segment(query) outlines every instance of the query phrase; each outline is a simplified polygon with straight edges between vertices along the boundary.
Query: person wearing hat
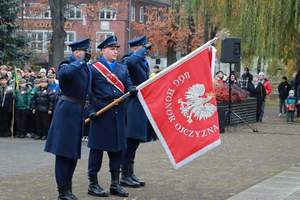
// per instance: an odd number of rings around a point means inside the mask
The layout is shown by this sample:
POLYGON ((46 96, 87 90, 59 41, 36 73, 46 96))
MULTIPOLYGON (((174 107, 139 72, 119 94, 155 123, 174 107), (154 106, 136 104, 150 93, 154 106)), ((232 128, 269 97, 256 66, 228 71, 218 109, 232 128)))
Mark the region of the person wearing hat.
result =
MULTIPOLYGON (((47 90, 49 91, 51 98, 53 102, 53 111, 57 102, 60 91, 59 84, 57 80, 56 81, 56 77, 55 74, 51 73, 48 73, 47 77, 48 81, 48 88, 47 90)), ((53 115, 51 113, 50 119, 52 119, 53 115)))
POLYGON ((13 92, 12 87, 8 86, 8 84, 7 75, 2 75, 2 77, 0 73, 0 137, 6 137, 11 136, 11 130, 10 132, 12 114, 13 106, 13 92))
POLYGON ((48 90, 49 90, 55 93, 59 92, 60 88, 59 90, 59 85, 57 79, 56 81, 56 77, 55 74, 50 73, 47 75, 48 83, 48 90))
POLYGON ((46 77, 46 69, 45 68, 41 68, 39 71, 38 76, 39 78, 43 78, 46 77))
MULTIPOLYGON (((251 90, 251 87, 248 88, 251 92, 254 97, 256 97, 257 104, 256 105, 256 121, 259 122, 261 121, 263 112, 262 109, 263 108, 262 105, 264 104, 266 95, 266 91, 262 83, 260 82, 259 77, 258 75, 254 75, 253 78, 252 84, 253 88, 251 90)), ((249 85, 250 87, 250 84, 249 85)))
POLYGON ((40 85, 40 79, 34 79, 33 82, 33 87, 30 91, 30 110, 28 118, 30 119, 28 121, 29 125, 29 131, 31 134, 31 138, 35 138, 37 137, 36 130, 36 120, 35 113, 32 112, 32 100, 35 95, 39 89, 40 85))
MULTIPOLYGON (((123 186, 134 187, 138 187, 145 186, 145 182, 139 178, 135 176, 134 171, 134 165, 135 155, 139 145, 142 142, 146 142, 150 141, 155 138, 151 126, 143 109, 136 95, 128 99, 127 106, 127 125, 126 129, 127 145, 127 149, 123 152, 122 175, 121 183, 123 186)), ((149 78, 149 73, 150 71, 148 62, 145 58, 147 51, 151 48, 151 44, 147 42, 146 36, 141 36, 136 38, 129 41, 128 42, 131 52, 130 54, 123 58, 123 62, 127 65, 128 69, 133 85, 137 86, 145 81, 149 78)))
POLYGON ((31 105, 32 107, 32 112, 35 116, 36 137, 33 138, 36 139, 40 139, 44 140, 47 138, 47 134, 49 125, 50 115, 52 114, 53 108, 53 101, 51 98, 50 92, 47 90, 48 82, 47 78, 41 78, 40 81, 40 85, 34 96, 33 96, 31 105))
POLYGON ((126 149, 125 126, 125 104, 120 104, 115 106, 98 117, 94 113, 104 107, 127 92, 131 84, 126 65, 116 61, 119 47, 116 36, 109 36, 99 44, 98 48, 101 50, 102 55, 97 62, 91 64, 92 76, 92 96, 90 112, 89 118, 92 120, 89 133, 88 146, 90 148, 88 164, 88 173, 89 183, 88 194, 95 196, 103 197, 108 196, 108 192, 101 187, 98 182, 98 175, 102 163, 103 151, 107 152, 109 159, 109 165, 111 176, 110 194, 123 197, 127 197, 128 193, 119 183, 120 168, 122 156, 122 151, 126 149))
POLYGON ((152 70, 149 76, 151 79, 153 77, 160 72, 160 67, 157 65, 155 65, 152 70))
MULTIPOLYGON (((271 83, 270 82, 266 77, 264 73, 265 72, 259 72, 258 76, 259 78, 259 80, 263 85, 266 92, 266 96, 270 95, 272 91, 271 83)), ((262 122, 263 117, 265 108, 265 100, 264 100, 261 105, 261 114, 259 120, 259 122, 262 122)))
POLYGON ((56 77, 55 74, 50 73, 47 75, 48 83, 48 90, 52 93, 50 94, 54 95, 54 99, 56 99, 60 91, 59 84, 57 80, 56 81, 56 77))
POLYGON ((264 73, 265 72, 259 72, 259 79, 264 86, 266 90, 266 94, 267 96, 271 94, 272 90, 272 88, 270 82, 266 77, 264 73))
POLYGON ((91 84, 91 72, 87 63, 90 58, 88 51, 90 47, 90 39, 83 39, 70 44, 69 45, 72 50, 72 55, 60 64, 57 72, 61 94, 56 105, 48 134, 47 141, 45 147, 45 151, 55 155, 55 176, 59 193, 58 198, 60 200, 67 199, 69 200, 78 199, 72 192, 72 178, 77 164, 77 160, 81 158, 81 139, 83 130, 84 120, 83 112, 90 89, 91 84))
POLYGON ((294 90, 290 90, 288 94, 288 96, 285 100, 285 104, 287 111, 287 122, 293 123, 294 121, 294 117, 296 109, 297 102, 297 98, 295 96, 295 92, 294 90))
POLYGON ((15 96, 15 127, 14 134, 16 137, 23 138, 26 136, 26 123, 28 111, 30 107, 29 96, 30 94, 28 89, 26 86, 27 81, 26 80, 21 78, 20 80, 19 78, 19 88, 16 89, 15 96))
POLYGON ((0 68, 0 76, 4 77, 4 75, 5 77, 8 71, 8 67, 5 65, 1 65, 0 68))

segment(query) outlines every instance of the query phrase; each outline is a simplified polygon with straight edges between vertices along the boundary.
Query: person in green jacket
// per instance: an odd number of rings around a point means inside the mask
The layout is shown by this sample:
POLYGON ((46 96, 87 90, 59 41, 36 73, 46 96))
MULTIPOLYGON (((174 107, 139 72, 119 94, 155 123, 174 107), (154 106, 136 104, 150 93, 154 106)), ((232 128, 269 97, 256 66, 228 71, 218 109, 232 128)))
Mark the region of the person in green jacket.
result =
POLYGON ((28 114, 28 124, 29 128, 28 129, 30 133, 31 138, 36 138, 37 134, 36 125, 36 114, 32 112, 33 108, 32 101, 33 98, 37 92, 39 87, 40 87, 40 79, 35 79, 33 82, 33 88, 29 89, 31 90, 29 91, 30 95, 28 95, 29 99, 30 107, 30 112, 28 114))
POLYGON ((16 137, 23 138, 26 136, 26 122, 28 111, 28 110, 30 107, 29 97, 30 93, 27 87, 26 86, 26 80, 24 79, 20 79, 19 82, 19 87, 15 92, 15 129, 14 134, 16 137))

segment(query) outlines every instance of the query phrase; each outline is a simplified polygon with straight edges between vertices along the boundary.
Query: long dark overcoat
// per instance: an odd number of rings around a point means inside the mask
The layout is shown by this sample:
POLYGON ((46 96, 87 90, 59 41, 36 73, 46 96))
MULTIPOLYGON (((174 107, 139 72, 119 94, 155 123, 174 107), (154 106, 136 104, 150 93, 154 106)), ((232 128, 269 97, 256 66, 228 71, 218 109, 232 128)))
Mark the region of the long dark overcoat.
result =
MULTIPOLYGON (((47 143, 46 141, 45 151, 52 153, 56 155, 62 156, 73 159, 77 159, 81 157, 81 143, 83 131, 84 108, 84 104, 74 101, 70 101, 62 98, 61 96, 56 104, 52 120, 48 134, 47 143)), ((86 100, 89 91, 91 80, 91 72, 88 66, 85 62, 81 60, 77 60, 72 56, 68 58, 68 60, 60 64, 58 71, 58 77, 62 95, 73 98, 82 102, 86 100)))
MULTIPOLYGON (((154 135, 153 130, 141 105, 139 101, 137 96, 133 97, 129 97, 127 103, 127 119, 126 134, 127 138, 131 138, 139 140, 145 142, 151 140, 153 135, 154 135)), ((146 50, 145 48, 141 48, 138 52, 133 53, 123 58, 123 63, 127 65, 130 77, 133 85, 137 86, 145 81, 149 78, 149 66, 145 58, 145 54, 146 50)))
MULTIPOLYGON (((121 103, 107 111, 91 122, 90 126, 88 144, 89 148, 112 152, 118 152, 126 149, 125 124, 125 104, 121 103)), ((99 110, 124 94, 120 91, 117 88, 107 81, 105 77, 92 66, 91 65, 92 77, 92 90, 91 107, 90 112, 95 112, 99 110)), ((125 87, 125 93, 131 85, 130 79, 126 65, 119 62, 114 62, 110 67, 103 57, 98 60, 103 64, 114 74, 115 74, 125 87)))

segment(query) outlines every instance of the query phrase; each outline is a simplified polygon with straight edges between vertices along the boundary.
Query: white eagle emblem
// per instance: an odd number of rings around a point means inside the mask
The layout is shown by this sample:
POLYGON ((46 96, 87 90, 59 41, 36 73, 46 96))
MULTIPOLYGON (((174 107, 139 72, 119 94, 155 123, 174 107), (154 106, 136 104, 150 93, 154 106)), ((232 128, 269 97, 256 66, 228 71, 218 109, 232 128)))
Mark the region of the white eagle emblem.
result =
POLYGON ((213 116, 213 114, 217 111, 217 107, 211 103, 207 103, 213 98, 213 95, 207 93, 205 96, 205 88, 204 84, 193 84, 188 90, 185 94, 185 100, 187 101, 183 101, 181 98, 177 101, 180 105, 181 114, 186 118, 188 123, 192 123, 193 121, 193 117, 197 119, 197 120, 201 120, 203 119, 205 120, 213 116))

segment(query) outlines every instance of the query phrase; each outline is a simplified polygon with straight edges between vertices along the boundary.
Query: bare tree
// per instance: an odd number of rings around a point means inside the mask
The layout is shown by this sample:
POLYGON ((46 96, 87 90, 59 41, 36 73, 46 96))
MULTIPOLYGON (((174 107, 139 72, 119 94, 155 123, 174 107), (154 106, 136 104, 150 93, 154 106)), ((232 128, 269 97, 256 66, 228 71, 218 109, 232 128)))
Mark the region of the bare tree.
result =
POLYGON ((67 0, 48 0, 48 2, 50 6, 51 13, 52 29, 53 31, 50 45, 49 54, 49 65, 57 67, 62 60, 63 60, 64 56, 65 41, 66 33, 64 29, 64 24, 66 20, 64 15, 65 7, 67 3, 67 0))

